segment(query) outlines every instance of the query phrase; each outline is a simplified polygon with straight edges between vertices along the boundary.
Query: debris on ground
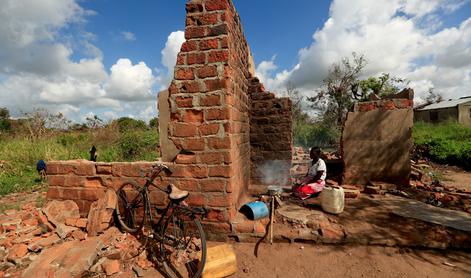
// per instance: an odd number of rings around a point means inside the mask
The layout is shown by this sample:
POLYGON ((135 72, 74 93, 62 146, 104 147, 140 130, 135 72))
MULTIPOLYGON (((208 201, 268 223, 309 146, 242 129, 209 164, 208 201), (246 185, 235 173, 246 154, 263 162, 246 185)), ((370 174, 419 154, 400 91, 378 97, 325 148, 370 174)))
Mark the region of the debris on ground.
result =
POLYGON ((59 201, 55 200, 47 203, 43 208, 37 208, 34 201, 21 206, 19 210, 12 209, 4 211, 0 216, 0 259, 0 277, 136 277, 141 277, 151 272, 159 277, 159 272, 150 270, 154 265, 148 258, 146 251, 139 239, 128 233, 121 233, 116 227, 112 226, 112 215, 116 201, 116 196, 113 190, 108 190, 104 197, 95 202, 87 218, 81 218, 78 207, 74 201, 59 201))

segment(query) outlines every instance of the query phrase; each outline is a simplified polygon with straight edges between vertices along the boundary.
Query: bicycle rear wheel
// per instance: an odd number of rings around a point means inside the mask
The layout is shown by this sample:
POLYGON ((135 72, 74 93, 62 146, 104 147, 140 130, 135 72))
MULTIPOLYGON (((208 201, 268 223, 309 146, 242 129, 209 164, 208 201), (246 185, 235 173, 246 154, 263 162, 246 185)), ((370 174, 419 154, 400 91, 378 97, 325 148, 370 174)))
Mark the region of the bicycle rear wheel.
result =
POLYGON ((184 213, 176 211, 170 218, 160 241, 160 254, 165 272, 171 277, 187 277, 196 278, 201 277, 206 260, 206 238, 199 219, 184 214, 184 213))
POLYGON ((137 183, 133 182, 128 182, 123 185, 118 189, 117 194, 118 199, 117 204, 115 211, 116 218, 122 230, 132 233, 135 233, 142 229, 147 216, 146 209, 146 203, 144 194, 140 187, 137 183))

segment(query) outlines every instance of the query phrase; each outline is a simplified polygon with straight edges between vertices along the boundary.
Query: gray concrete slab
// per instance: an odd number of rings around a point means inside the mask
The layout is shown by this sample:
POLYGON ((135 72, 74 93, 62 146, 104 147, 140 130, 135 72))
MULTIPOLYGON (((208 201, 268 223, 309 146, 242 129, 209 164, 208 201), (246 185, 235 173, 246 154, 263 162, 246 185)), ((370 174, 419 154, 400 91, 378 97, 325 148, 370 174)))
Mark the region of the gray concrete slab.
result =
POLYGON ((407 217, 416 219, 431 223, 437 224, 463 231, 471 232, 471 215, 465 212, 441 208, 426 204, 420 201, 387 195, 389 196, 376 201, 379 204, 389 209, 392 213, 403 217, 407 217))

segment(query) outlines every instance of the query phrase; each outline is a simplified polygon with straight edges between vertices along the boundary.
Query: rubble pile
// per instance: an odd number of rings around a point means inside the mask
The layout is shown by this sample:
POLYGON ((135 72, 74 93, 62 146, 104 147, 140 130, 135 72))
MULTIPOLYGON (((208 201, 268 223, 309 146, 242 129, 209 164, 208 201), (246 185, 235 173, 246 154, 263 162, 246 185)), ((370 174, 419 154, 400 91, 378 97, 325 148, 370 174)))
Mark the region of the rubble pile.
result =
POLYGON ((113 190, 108 190, 102 198, 92 204, 88 218, 81 218, 77 204, 72 200, 60 201, 54 200, 48 203, 42 208, 37 208, 33 202, 21 206, 21 210, 6 210, 0 217, 0 278, 8 277, 141 277, 145 275, 158 274, 149 260, 141 242, 134 236, 126 233, 122 233, 115 227, 111 226, 113 213, 117 198, 113 190))

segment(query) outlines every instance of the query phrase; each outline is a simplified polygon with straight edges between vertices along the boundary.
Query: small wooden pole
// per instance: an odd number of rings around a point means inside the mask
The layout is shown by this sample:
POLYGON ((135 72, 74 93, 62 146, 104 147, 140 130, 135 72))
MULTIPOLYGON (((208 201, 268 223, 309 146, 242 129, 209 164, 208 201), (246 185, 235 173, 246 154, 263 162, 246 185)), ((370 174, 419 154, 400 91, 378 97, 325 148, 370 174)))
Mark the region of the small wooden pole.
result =
POLYGON ((271 196, 271 208, 270 225, 270 244, 273 244, 273 228, 274 210, 275 207, 274 196, 271 196))

